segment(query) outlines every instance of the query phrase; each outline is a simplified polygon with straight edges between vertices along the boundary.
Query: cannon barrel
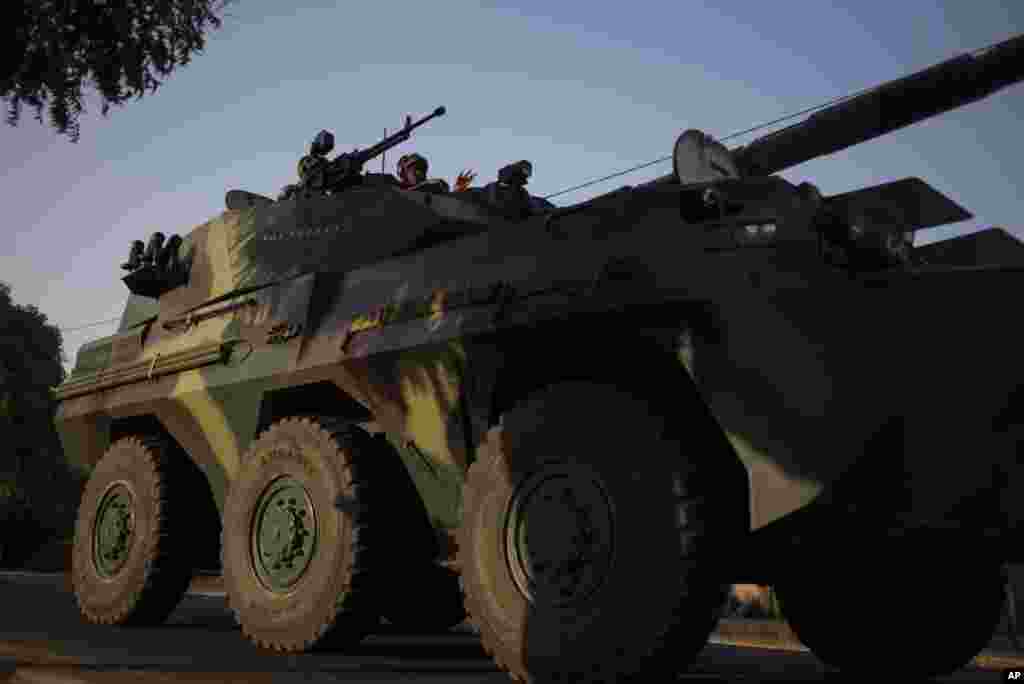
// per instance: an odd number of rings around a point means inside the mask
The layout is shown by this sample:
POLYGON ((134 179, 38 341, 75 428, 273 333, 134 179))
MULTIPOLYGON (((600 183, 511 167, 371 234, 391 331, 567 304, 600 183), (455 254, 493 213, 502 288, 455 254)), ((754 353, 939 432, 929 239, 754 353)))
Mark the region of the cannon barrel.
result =
MULTIPOLYGON (((740 173, 745 176, 770 175, 816 158, 825 156, 985 98, 1024 79, 1024 35, 1018 35, 975 54, 966 53, 912 74, 886 83, 822 109, 802 121, 759 138, 746 145, 730 151, 740 173)), ((657 185, 678 182, 670 173, 642 185, 657 185)))
POLYGON ((889 82, 815 113, 803 121, 763 137, 733 152, 739 170, 745 175, 769 175, 818 157, 825 156, 982 99, 1024 79, 1024 36, 1017 36, 990 48, 978 55, 964 54, 905 77, 889 82))

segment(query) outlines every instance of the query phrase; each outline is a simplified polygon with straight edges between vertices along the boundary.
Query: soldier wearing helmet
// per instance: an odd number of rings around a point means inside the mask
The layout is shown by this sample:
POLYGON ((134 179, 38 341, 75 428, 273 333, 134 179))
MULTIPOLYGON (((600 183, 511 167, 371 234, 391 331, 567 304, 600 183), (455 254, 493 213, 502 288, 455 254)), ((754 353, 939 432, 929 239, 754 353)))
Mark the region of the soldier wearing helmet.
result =
POLYGON ((427 174, 429 167, 428 161, 421 155, 413 153, 402 156, 399 160, 397 167, 399 179, 399 185, 402 189, 429 192, 437 194, 450 192, 450 188, 445 180, 438 178, 428 179, 427 174))
POLYGON ((540 198, 533 198, 525 188, 532 174, 533 168, 531 163, 527 160, 522 160, 501 168, 498 173, 498 180, 485 186, 483 190, 487 202, 510 218, 517 220, 555 208, 552 204, 540 198))
POLYGON ((322 129, 314 138, 310 145, 310 152, 299 160, 297 166, 297 173, 301 183, 286 186, 277 199, 287 199, 299 193, 300 189, 323 189, 324 180, 320 172, 326 167, 327 161, 326 155, 332 151, 334 146, 334 137, 332 133, 322 129))
POLYGON ((315 187, 318 185, 316 176, 327 164, 327 155, 334 149, 334 135, 328 131, 322 129, 314 138, 310 146, 310 153, 299 160, 297 170, 300 180, 303 185, 315 187))

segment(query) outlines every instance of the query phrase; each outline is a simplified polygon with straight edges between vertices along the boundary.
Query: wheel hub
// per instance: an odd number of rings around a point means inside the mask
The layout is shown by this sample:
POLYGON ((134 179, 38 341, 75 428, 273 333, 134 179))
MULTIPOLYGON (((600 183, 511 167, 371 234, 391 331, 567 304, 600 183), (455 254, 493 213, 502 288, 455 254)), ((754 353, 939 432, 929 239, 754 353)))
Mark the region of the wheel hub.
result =
POLYGON ((506 517, 505 534, 506 558, 514 581, 525 598, 535 604, 562 605, 589 597, 603 584, 610 569, 613 555, 613 510, 605 490, 592 474, 564 464, 548 466, 527 478, 513 494, 506 517))
POLYGON ((127 561, 133 541, 134 523, 133 500, 131 492, 126 483, 116 482, 111 484, 107 491, 101 499, 93 527, 93 564, 100 577, 109 578, 117 574, 127 561))
POLYGON ((285 592, 297 583, 307 570, 316 548, 317 534, 317 518, 312 501, 305 487, 296 479, 286 476, 274 480, 260 497, 257 503, 251 527, 251 557, 257 576, 266 589, 275 592, 285 592))

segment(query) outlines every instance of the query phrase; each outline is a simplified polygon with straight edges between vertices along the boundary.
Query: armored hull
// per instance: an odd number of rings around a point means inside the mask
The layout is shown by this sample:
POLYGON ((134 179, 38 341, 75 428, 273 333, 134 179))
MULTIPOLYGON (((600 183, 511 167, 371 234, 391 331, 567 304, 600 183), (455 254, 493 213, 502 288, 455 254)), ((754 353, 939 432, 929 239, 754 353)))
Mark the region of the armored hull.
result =
MULTIPOLYGON (((1021 376, 1013 352, 1021 331, 1006 327, 1002 311, 1020 270, 1010 267, 925 267, 915 270, 852 277, 820 262, 813 242, 722 248, 719 236, 681 221, 672 190, 648 190, 622 194, 555 221, 545 217, 503 225, 465 202, 426 195, 399 200, 408 209, 394 222, 357 209, 380 206, 379 194, 420 195, 389 190, 294 206, 228 212, 193 232, 183 248, 189 252, 202 240, 190 286, 173 293, 177 303, 148 321, 136 311, 146 300, 129 303, 123 332, 83 356, 84 364, 107 345, 111 362, 153 364, 157 379, 121 385, 118 392, 88 393, 61 408, 60 423, 96 424, 135 395, 141 407, 170 396, 184 413, 188 395, 216 394, 219 387, 251 403, 234 424, 223 409, 225 435, 252 435, 261 394, 274 387, 292 385, 295 372, 331 381, 350 392, 342 368, 407 349, 488 346, 487 357, 501 352, 502 343, 478 341, 504 329, 530 328, 581 311, 610 311, 619 306, 657 311, 663 304, 679 312, 664 332, 676 340, 697 384, 754 477, 754 530, 806 503, 863 457, 897 448, 918 463, 916 478, 940 477, 949 468, 933 457, 937 446, 964 438, 975 445, 999 429, 990 423, 1005 413, 1021 376), (163 375, 161 361, 212 345, 229 345, 234 362, 163 375), (896 418, 905 421, 902 440, 872 449, 871 440, 896 418), (267 345, 270 329, 293 326, 292 339, 267 345), (337 271, 310 272, 315 263, 337 265, 337 271), (503 321, 493 319, 499 289, 503 321), (964 426, 973 412, 976 425, 969 433, 964 426), (304 211, 310 227, 298 227, 304 211), (186 326, 189 312, 198 322, 186 326)), ((954 503, 975 486, 995 486, 990 476, 946 477, 947 487, 907 487, 954 503)), ((247 443, 233 436, 234 445, 218 460, 228 479, 247 443)), ((391 407, 389 429, 408 438, 403 409, 391 407)), ((377 416, 388 400, 356 395, 377 416)), ((989 470, 976 459, 963 459, 958 468, 989 470)), ((68 448, 69 454, 102 453, 102 439, 92 449, 68 448)), ((654 313, 644 326, 663 327, 663 317, 654 313)), ((189 434, 203 434, 196 416, 189 434)), ((449 451, 435 438, 432 450, 449 451)), ((456 460, 466 467, 465 446, 456 460)))

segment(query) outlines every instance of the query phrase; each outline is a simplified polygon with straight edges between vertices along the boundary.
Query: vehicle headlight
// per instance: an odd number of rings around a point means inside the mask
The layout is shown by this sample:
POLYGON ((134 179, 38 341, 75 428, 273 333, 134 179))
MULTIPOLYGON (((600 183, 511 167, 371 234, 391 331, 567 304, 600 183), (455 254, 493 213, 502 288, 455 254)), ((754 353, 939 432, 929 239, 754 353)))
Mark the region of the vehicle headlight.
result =
POLYGON ((737 230, 737 237, 738 241, 745 244, 770 242, 774 239, 776 231, 776 223, 760 223, 758 224, 748 224, 741 227, 737 230))

